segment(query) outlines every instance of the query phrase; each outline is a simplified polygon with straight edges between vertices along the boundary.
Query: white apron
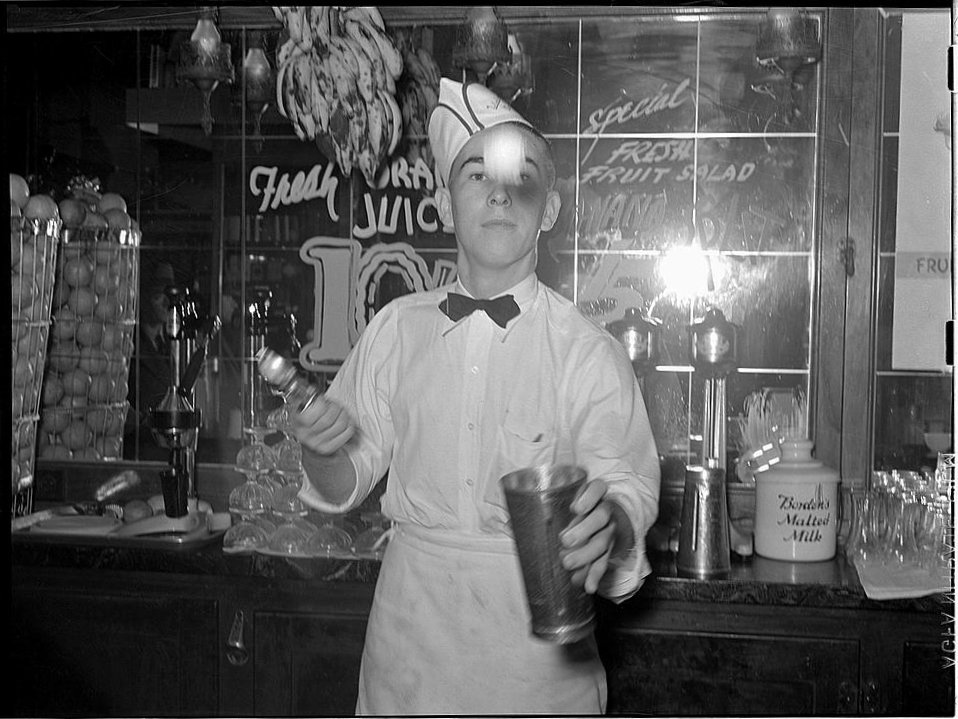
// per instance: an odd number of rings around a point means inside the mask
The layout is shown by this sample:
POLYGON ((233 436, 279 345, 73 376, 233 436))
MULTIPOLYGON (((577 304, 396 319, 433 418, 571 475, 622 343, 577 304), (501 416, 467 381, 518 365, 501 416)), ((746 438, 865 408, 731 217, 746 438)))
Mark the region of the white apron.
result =
POLYGON ((606 679, 593 636, 572 645, 558 645, 532 636, 530 618, 512 538, 508 536, 470 535, 444 530, 430 530, 408 524, 398 524, 385 552, 369 619, 359 681, 357 714, 383 715, 568 714, 602 714, 606 705, 606 679))

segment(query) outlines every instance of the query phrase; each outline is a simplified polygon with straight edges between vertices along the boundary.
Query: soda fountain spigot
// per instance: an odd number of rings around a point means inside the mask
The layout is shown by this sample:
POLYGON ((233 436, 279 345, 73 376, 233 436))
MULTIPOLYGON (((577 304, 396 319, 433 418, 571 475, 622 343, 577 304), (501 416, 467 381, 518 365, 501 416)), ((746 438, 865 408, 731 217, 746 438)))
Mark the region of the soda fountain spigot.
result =
POLYGON ((738 341, 738 328, 726 320, 720 310, 713 307, 708 309, 704 318, 689 327, 689 353, 693 368, 705 378, 702 438, 702 461, 700 465, 686 467, 679 542, 676 566, 680 575, 705 578, 726 575, 730 568, 730 526, 727 507, 726 482, 726 376, 735 369, 738 341))
POLYGON ((607 329, 625 348, 632 365, 635 374, 640 380, 650 371, 654 368, 658 358, 658 333, 660 321, 643 315, 639 309, 635 307, 626 308, 623 318, 607 324, 607 329))
POLYGON ((726 468, 726 379, 728 374, 735 370, 737 360, 739 327, 727 321, 720 309, 710 307, 702 320, 694 323, 689 327, 689 350, 691 365, 705 377, 705 396, 702 435, 702 466, 726 468))

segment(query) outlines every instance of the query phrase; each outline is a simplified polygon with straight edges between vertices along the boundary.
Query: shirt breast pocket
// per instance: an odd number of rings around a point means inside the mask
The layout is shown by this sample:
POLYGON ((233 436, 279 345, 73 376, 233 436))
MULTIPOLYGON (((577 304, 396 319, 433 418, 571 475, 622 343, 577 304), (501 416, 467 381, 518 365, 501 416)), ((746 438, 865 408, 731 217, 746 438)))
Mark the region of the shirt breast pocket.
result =
POLYGON ((502 474, 515 470, 551 462, 552 458, 553 439, 550 431, 534 429, 534 425, 517 428, 504 424, 498 428, 498 451, 499 459, 504 461, 504 467, 508 470, 502 474))
POLYGON ((554 434, 550 428, 534 421, 515 421, 509 422, 508 417, 506 422, 497 429, 497 443, 491 485, 488 489, 487 498, 504 508, 505 503, 499 480, 508 473, 518 470, 554 462, 556 451, 554 434))

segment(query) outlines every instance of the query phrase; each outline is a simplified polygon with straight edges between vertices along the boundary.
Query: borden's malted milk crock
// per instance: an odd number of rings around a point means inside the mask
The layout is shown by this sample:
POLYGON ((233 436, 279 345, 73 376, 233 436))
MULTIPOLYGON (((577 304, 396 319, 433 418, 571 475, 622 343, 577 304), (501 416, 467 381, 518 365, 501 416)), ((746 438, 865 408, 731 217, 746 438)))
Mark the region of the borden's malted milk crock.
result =
POLYGON ((825 561, 835 556, 838 516, 838 473, 811 457, 812 441, 804 440, 784 440, 781 445, 782 457, 780 462, 756 477, 756 506, 754 548, 756 553, 767 558, 791 561, 825 561))

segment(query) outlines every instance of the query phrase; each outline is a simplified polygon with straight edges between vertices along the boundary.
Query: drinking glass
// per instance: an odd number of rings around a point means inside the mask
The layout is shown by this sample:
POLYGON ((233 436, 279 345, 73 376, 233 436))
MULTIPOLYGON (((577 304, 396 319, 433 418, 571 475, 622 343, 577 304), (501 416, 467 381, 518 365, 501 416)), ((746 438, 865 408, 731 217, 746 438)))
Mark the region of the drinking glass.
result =
POLYGON ((950 549, 948 545, 947 536, 949 517, 947 497, 930 493, 923 498, 922 507, 917 526, 918 563, 921 567, 934 574, 948 570, 950 549))
POLYGON ((269 428, 259 427, 245 429, 244 431, 252 436, 252 441, 240 449, 236 457, 235 464, 238 471, 248 475, 255 475, 275 469, 276 465, 276 457, 274 452, 265 442, 265 437, 269 432, 269 428))
POLYGON ((852 489, 849 495, 848 508, 849 512, 848 533, 844 548, 846 558, 852 562, 858 557, 859 551, 864 541, 864 519, 866 496, 866 492, 852 489))
POLYGON ((268 547, 274 551, 290 554, 309 554, 308 541, 317 530, 316 526, 306 519, 308 512, 306 507, 298 496, 298 488, 294 485, 285 485, 277 488, 273 495, 271 508, 274 516, 278 519, 279 525, 275 531, 269 538, 268 547))
POLYGON ((283 398, 283 404, 269 413, 267 420, 267 426, 275 431, 282 433, 282 439, 272 447, 275 458, 275 469, 280 474, 282 483, 286 484, 300 481, 302 470, 302 446, 292 435, 287 401, 285 395, 279 393, 283 398))
POLYGON ((263 515, 270 510, 272 498, 269 489, 264 485, 258 482, 255 475, 247 475, 246 480, 231 491, 229 497, 229 511, 243 519, 263 515))

